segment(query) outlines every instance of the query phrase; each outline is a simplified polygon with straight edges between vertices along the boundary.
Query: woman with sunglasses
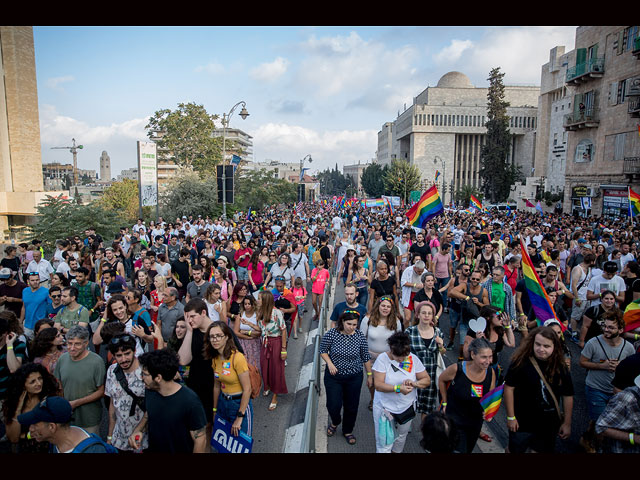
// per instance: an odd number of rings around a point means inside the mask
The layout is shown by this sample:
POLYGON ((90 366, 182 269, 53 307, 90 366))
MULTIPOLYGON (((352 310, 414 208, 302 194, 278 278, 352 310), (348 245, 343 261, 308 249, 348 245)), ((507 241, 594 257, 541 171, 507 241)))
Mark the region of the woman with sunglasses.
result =
POLYGON ((272 266, 267 275, 265 281, 266 286, 271 289, 275 288, 275 277, 283 276, 285 280, 285 287, 290 290, 292 285, 293 272, 291 265, 290 257, 288 253, 282 253, 278 259, 278 263, 272 266))
MULTIPOLYGON (((369 316, 365 316, 360 325, 360 329, 366 338, 369 349, 369 353, 374 363, 380 354, 388 351, 389 347, 387 341, 395 332, 402 331, 402 324, 395 313, 395 306, 392 298, 388 296, 384 296, 379 298, 369 316)), ((373 386, 369 387, 371 398, 368 408, 372 411, 375 391, 373 386)))
MULTIPOLYGON (((123 325, 126 333, 131 333, 134 328, 133 321, 129 314, 127 298, 119 293, 111 296, 108 302, 103 316, 96 331, 93 335, 92 340, 94 345, 99 345, 105 342, 101 332, 105 324, 118 322, 123 325)), ((136 357, 144 353, 144 346, 140 337, 137 336, 136 357)))
POLYGON ((64 338, 61 332, 56 328, 51 327, 42 329, 39 333, 37 333, 32 346, 30 352, 33 357, 33 362, 43 365, 52 375, 59 358, 66 350, 64 347, 64 338))
POLYGON ((212 367, 214 374, 213 409, 213 417, 217 416, 231 424, 231 434, 237 436, 241 430, 247 436, 252 436, 253 411, 251 397, 252 390, 249 369, 246 357, 237 350, 231 329, 225 322, 214 322, 209 325, 206 332, 204 350, 204 357, 212 362, 212 367))
POLYGON ((363 366, 366 371, 367 379, 366 383, 368 388, 373 387, 373 380, 371 368, 371 357, 366 337, 357 327, 360 313, 352 310, 347 310, 340 315, 336 327, 329 330, 322 338, 320 346, 320 354, 327 366, 324 375, 324 384, 326 389, 327 405, 330 421, 327 431, 327 436, 334 436, 340 423, 343 423, 342 430, 347 443, 355 446, 356 438, 353 434, 356 421, 362 384, 363 366))

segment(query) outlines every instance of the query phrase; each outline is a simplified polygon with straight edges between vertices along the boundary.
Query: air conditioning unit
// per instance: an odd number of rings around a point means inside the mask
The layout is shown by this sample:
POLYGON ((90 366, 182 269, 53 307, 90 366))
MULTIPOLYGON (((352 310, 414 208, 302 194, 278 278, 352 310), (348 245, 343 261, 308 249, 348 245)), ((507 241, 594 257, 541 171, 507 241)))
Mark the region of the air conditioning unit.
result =
POLYGON ((600 193, 600 189, 596 187, 588 187, 587 190, 587 196, 590 197, 598 197, 600 193))

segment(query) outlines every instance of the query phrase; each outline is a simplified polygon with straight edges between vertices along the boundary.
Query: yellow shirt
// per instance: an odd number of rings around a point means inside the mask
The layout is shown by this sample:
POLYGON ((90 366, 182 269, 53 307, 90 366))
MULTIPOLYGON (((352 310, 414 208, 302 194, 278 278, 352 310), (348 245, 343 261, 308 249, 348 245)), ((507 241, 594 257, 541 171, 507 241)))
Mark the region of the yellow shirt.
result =
POLYGON ((240 393, 244 393, 239 379, 239 375, 248 371, 248 365, 245 356, 237 351, 232 354, 231 360, 224 360, 219 357, 212 360, 212 367, 214 371, 214 376, 216 380, 220 381, 222 390, 226 395, 232 395, 240 393))

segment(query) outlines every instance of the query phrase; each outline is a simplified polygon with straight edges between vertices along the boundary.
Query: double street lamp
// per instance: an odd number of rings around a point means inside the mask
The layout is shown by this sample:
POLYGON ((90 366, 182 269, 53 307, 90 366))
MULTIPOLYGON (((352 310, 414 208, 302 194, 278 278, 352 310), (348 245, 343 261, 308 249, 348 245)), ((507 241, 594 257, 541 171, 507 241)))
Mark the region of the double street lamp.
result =
POLYGON ((222 175, 222 183, 223 191, 222 200, 223 206, 223 219, 227 220, 226 207, 226 138, 226 131, 229 124, 230 118, 235 110, 238 106, 242 105, 241 111, 239 114, 244 121, 249 114, 246 108, 246 104, 243 100, 233 106, 228 114, 223 114, 222 120, 223 130, 223 145, 222 158, 223 162, 222 175))

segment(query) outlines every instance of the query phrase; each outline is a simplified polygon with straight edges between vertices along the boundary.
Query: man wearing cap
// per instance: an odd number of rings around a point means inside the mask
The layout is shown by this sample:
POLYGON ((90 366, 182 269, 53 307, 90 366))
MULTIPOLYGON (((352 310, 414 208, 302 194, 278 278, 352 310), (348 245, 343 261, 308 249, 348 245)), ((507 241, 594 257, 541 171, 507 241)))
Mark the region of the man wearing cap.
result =
POLYGON ((88 350, 89 332, 87 328, 77 325, 70 328, 66 336, 68 351, 60 357, 54 371, 54 375, 60 382, 63 388, 65 398, 70 402, 74 412, 73 424, 83 428, 91 433, 99 433, 102 414, 102 404, 99 400, 104 396, 105 363, 100 356, 88 350))
POLYGON ((18 422, 24 426, 29 426, 30 436, 39 442, 50 442, 53 453, 108 453, 105 445, 99 441, 91 441, 84 444, 82 443, 91 437, 84 429, 71 425, 73 411, 70 402, 62 397, 53 396, 47 398, 32 410, 17 417, 18 422))
POLYGON ((22 291, 28 286, 16 279, 16 272, 14 272, 8 268, 2 268, 0 271, 0 279, 3 282, 0 286, 0 305, 4 305, 5 308, 15 313, 17 317, 19 317, 23 306, 22 297, 22 291))

